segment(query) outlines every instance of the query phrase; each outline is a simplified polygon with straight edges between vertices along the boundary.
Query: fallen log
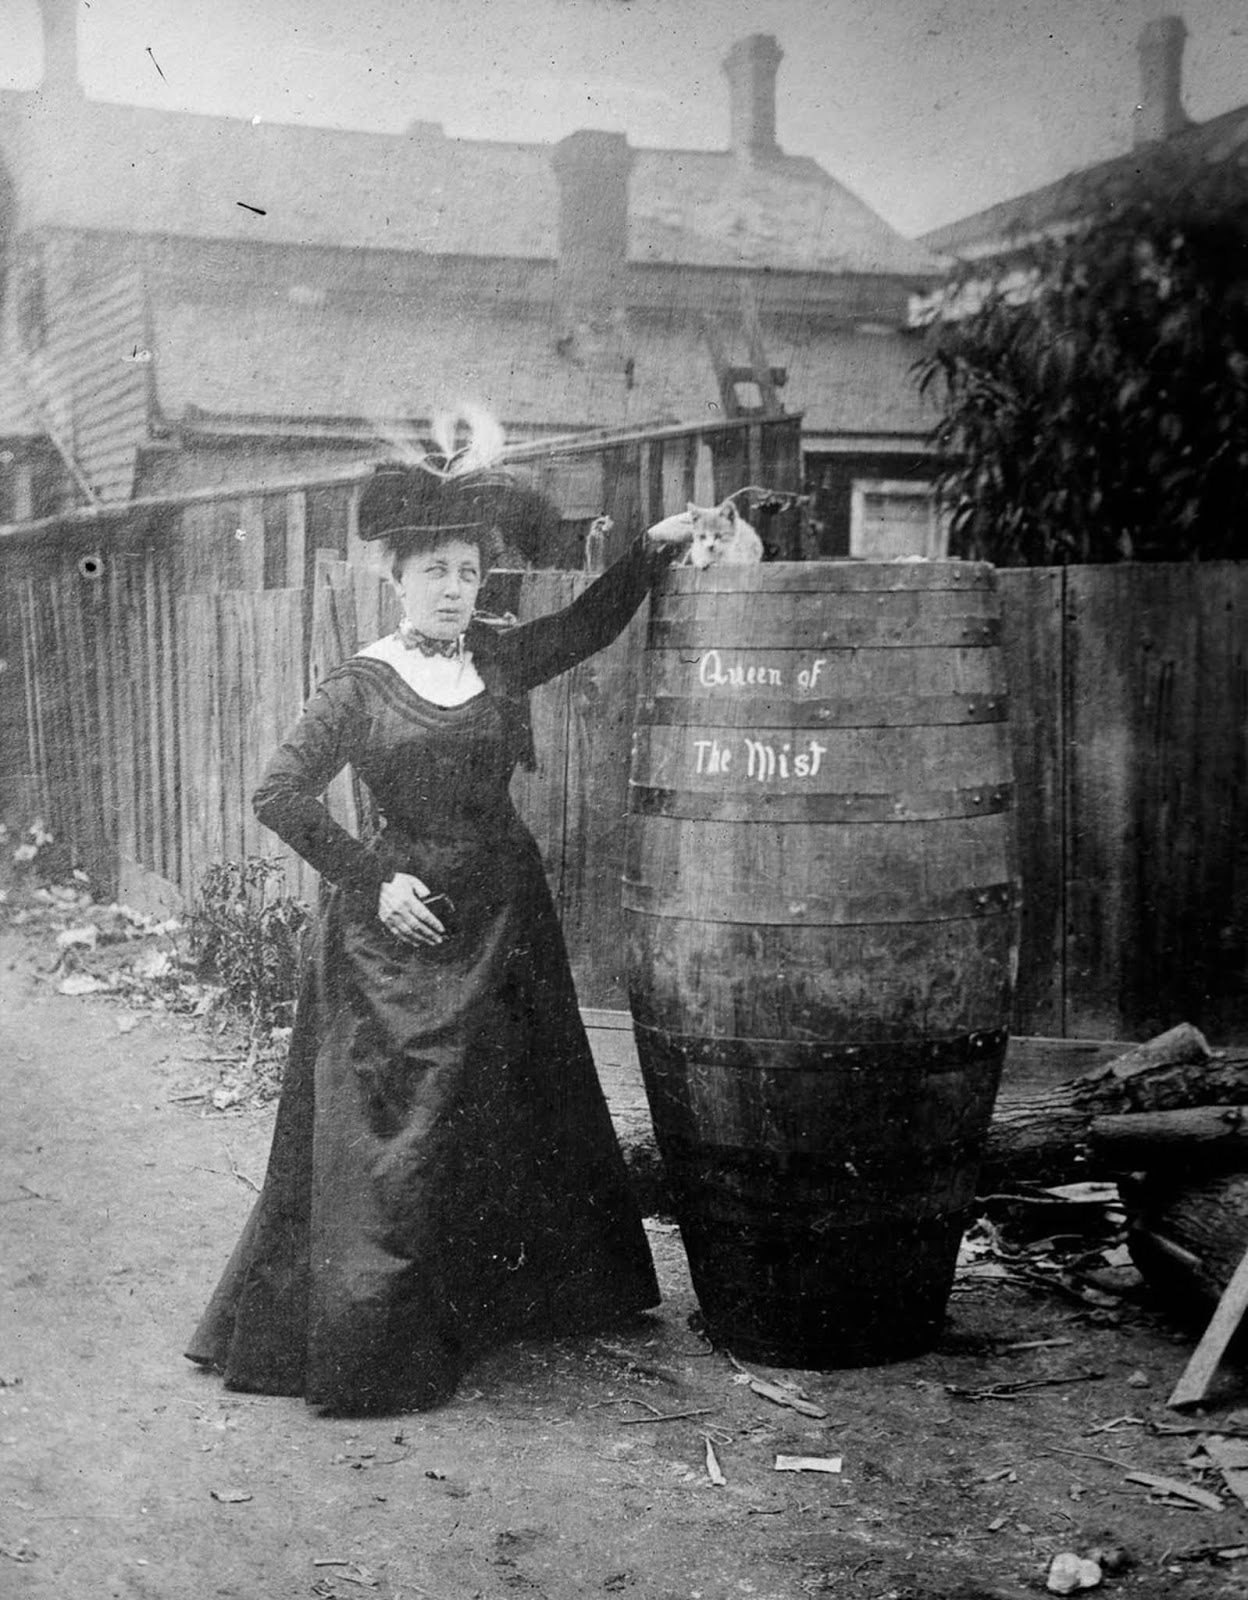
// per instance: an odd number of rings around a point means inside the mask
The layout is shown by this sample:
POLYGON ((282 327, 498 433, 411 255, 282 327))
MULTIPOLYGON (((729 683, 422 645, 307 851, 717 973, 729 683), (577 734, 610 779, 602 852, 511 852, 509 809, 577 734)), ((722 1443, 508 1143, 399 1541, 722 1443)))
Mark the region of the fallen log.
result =
POLYGON ((1088 1141, 1093 1157, 1121 1170, 1153 1169, 1159 1166, 1199 1165, 1206 1170, 1210 1164, 1248 1166, 1248 1109, 1240 1105, 1207 1105, 1174 1110, 1103 1115, 1092 1119, 1088 1141))
POLYGON ((1114 1169, 1089 1153, 1093 1120, 1102 1116, 1175 1110, 1199 1106, 1248 1106, 1248 1055, 1213 1054, 1200 1031, 1182 1023, 1087 1075, 1040 1090, 1020 1093, 1004 1089, 998 1097, 986 1142, 980 1187, 980 1193, 1017 1181, 1054 1183, 1111 1174, 1114 1169))

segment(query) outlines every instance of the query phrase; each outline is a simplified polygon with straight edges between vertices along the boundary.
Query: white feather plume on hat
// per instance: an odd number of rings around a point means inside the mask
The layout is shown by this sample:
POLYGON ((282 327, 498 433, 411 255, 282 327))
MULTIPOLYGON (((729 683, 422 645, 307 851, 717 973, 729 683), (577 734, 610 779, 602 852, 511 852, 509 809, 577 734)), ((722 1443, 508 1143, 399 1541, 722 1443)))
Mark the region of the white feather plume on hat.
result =
POLYGON ((558 529, 560 509, 527 475, 507 468, 504 429, 488 408, 474 402, 461 402, 454 408, 435 412, 426 436, 378 424, 377 437, 389 447, 389 460, 378 464, 365 484, 357 508, 359 538, 392 546, 430 532, 479 528, 505 530, 506 538, 529 559, 533 560, 552 528, 558 529))
POLYGON ((401 465, 419 468, 442 480, 451 480, 499 467, 505 454, 505 437, 502 425, 487 408, 475 402, 461 401, 452 409, 439 410, 433 414, 427 440, 419 440, 385 425, 377 426, 378 437, 388 445, 401 465), (457 443, 463 433, 467 441, 457 443))

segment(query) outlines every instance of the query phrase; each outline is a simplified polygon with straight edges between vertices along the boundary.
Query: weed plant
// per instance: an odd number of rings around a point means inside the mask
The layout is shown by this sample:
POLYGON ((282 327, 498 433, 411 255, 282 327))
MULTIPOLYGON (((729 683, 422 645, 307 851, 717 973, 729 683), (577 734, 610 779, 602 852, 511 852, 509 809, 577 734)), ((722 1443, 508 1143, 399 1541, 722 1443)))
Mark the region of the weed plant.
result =
POLYGON ((281 861, 255 856, 214 864, 203 875, 196 904, 189 921, 192 954, 200 974, 220 984, 225 1002, 246 1016, 252 1039, 290 1021, 296 996, 301 938, 310 914, 302 902, 281 892, 283 869, 281 861))

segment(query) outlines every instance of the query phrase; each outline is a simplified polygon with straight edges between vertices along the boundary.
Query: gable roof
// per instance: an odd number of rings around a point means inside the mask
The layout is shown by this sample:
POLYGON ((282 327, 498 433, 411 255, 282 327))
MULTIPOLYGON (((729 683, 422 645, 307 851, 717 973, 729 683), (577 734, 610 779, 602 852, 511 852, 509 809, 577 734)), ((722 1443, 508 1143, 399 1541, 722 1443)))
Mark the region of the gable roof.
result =
MULTIPOLYGON (((54 226, 272 243, 415 251, 437 255, 553 259, 557 253, 558 190, 549 146, 452 138, 430 123, 398 135, 268 123, 84 101, 53 116, 34 94, 0 94, 0 143, 17 187, 22 227, 54 226)), ((637 149, 629 185, 629 258, 636 262, 928 276, 938 268, 926 249, 899 236, 863 202, 808 159, 783 155, 752 165, 730 152, 637 149)))
POLYGON ((1211 166, 1234 160, 1248 165, 1248 104, 1201 123, 1192 125, 1166 138, 1069 174, 1053 182, 923 234, 916 242, 936 255, 985 255, 1076 219, 1095 203, 1114 192, 1115 186, 1132 182, 1155 162, 1171 157, 1211 166))

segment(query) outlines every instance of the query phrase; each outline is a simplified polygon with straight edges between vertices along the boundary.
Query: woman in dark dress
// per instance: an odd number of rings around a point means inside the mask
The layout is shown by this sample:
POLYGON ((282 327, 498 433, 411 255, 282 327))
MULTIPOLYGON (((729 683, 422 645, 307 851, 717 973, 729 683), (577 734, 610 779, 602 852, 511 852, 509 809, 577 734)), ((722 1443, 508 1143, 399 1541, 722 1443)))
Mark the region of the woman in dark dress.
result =
POLYGON ((354 655, 324 679, 255 793, 256 814, 332 884, 312 932, 264 1189, 187 1352, 239 1390, 292 1395, 339 1413, 428 1408, 447 1399, 473 1356, 510 1338, 588 1332, 658 1303, 650 1254, 582 1026, 562 938, 536 846, 510 802, 509 777, 531 751, 527 692, 608 644, 621 631, 677 548, 670 522, 642 537, 565 611, 501 632, 471 618, 494 532, 524 495, 489 473, 450 478, 419 467, 379 470, 361 499, 360 533, 384 541, 406 615, 398 633, 354 655), (347 762, 371 792, 384 826, 370 845, 336 825, 318 797, 347 762))

